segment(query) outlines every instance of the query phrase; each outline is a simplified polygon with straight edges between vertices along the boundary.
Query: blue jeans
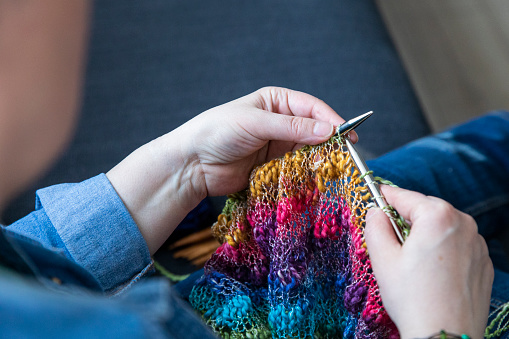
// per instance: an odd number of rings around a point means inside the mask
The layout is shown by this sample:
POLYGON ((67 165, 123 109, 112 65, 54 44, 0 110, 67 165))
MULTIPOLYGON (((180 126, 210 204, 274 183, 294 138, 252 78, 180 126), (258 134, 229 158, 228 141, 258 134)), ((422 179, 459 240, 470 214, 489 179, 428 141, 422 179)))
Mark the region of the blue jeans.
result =
MULTIPOLYGON (((437 135, 423 138, 368 162, 368 166, 376 175, 389 180, 401 187, 441 198, 453 204, 456 208, 472 215, 478 223, 479 231, 487 240, 495 267, 495 277, 492 294, 491 313, 501 305, 509 300, 509 274, 507 257, 502 248, 499 238, 506 237, 505 243, 509 243, 509 189, 509 112, 498 112, 490 114, 437 135)), ((188 297, 195 280, 201 276, 202 270, 175 286, 178 293, 184 298, 188 297)), ((505 333, 499 338, 509 338, 509 333, 505 333)))

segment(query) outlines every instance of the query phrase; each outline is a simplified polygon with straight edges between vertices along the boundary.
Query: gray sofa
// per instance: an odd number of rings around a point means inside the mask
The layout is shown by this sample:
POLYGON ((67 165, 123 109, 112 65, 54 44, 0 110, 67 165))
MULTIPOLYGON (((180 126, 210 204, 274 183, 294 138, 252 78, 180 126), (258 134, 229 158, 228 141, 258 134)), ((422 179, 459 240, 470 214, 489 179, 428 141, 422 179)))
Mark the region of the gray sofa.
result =
POLYGON ((4 216, 4 222, 9 223, 30 212, 34 205, 34 193, 37 188, 64 182, 76 182, 107 171, 135 148, 173 129, 203 111, 268 85, 282 86, 307 92, 324 100, 346 119, 372 109, 376 114, 358 130, 361 148, 369 158, 382 154, 411 140, 428 134, 429 130, 395 49, 372 0, 311 1, 307 0, 211 0, 148 0, 142 1, 112 0, 95 2, 81 117, 74 140, 62 158, 48 174, 19 197, 8 209, 4 216))

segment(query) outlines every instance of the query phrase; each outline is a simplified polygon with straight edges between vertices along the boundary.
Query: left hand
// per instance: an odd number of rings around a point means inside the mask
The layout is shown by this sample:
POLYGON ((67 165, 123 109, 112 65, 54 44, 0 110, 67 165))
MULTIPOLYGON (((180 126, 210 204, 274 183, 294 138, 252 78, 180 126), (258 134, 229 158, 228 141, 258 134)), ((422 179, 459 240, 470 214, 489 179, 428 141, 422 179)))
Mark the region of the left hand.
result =
MULTIPOLYGON (((194 153, 203 174, 204 186, 202 195, 216 196, 236 192, 247 187, 249 174, 253 167, 280 156, 289 151, 295 150, 306 144, 317 144, 325 141, 333 135, 334 127, 344 122, 326 103, 310 95, 281 88, 264 88, 251 94, 226 104, 210 109, 183 126, 196 136, 194 140, 194 153)), ((357 135, 352 133, 351 137, 357 142, 357 135)))
MULTIPOLYGON (((139 148, 109 172, 107 176, 137 223, 152 253, 162 244, 182 219, 206 196, 215 196, 236 192, 247 187, 249 175, 253 167, 306 144, 317 144, 325 141, 332 136, 335 127, 345 121, 335 111, 322 101, 308 94, 281 88, 270 87, 261 89, 244 97, 206 111, 173 131, 139 148)), ((352 131, 350 137, 356 143, 357 135, 352 131)))

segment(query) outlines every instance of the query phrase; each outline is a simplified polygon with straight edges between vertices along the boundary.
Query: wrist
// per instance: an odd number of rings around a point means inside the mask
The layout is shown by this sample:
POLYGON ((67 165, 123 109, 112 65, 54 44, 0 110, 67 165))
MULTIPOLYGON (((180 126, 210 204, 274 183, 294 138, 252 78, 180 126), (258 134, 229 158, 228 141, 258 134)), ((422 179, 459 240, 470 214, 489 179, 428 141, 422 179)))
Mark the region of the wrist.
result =
POLYGON ((148 246, 152 254, 159 248, 188 213, 206 197, 206 191, 198 160, 186 147, 181 147, 185 142, 177 130, 150 142, 136 150, 106 174, 108 178, 137 224, 148 246))
POLYGON ((180 208, 190 210, 197 206, 207 195, 207 190, 205 180, 199 158, 194 151, 194 143, 190 136, 185 133, 184 129, 181 127, 146 144, 151 148, 151 156, 154 162, 153 166, 151 170, 159 182, 157 188, 160 194, 167 197, 171 196, 180 208))
MULTIPOLYGON (((414 299, 414 302, 420 306, 416 309, 407 309, 406 316, 401 317, 402 313, 398 314, 396 323, 402 339, 430 338, 441 331, 452 334, 465 334, 473 338, 482 338, 486 322, 482 322, 466 310, 471 308, 463 303, 463 299, 459 299, 448 303, 436 303, 438 302, 427 303, 422 299, 414 299), (411 313, 412 317, 408 317, 411 313)), ((445 295, 440 295, 438 300, 445 300, 445 295)), ((445 283, 441 282, 442 286, 445 283)))

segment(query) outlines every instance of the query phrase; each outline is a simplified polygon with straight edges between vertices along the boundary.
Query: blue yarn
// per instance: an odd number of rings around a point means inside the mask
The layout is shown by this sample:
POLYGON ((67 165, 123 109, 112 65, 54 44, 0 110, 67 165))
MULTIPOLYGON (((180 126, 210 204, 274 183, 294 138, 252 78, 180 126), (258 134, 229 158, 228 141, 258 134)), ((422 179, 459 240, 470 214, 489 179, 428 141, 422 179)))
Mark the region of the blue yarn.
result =
POLYGON ((279 331, 288 331, 292 332, 303 326, 306 322, 305 320, 308 312, 306 312, 310 302, 304 299, 298 299, 297 304, 290 308, 292 309, 287 309, 283 304, 279 304, 270 311, 268 317, 269 324, 274 328, 279 331))
POLYGON ((283 290, 286 292, 290 291, 290 289, 294 288, 296 286, 296 282, 294 277, 290 278, 292 279, 291 283, 285 286, 283 284, 283 290))
POLYGON ((236 295, 220 308, 219 308, 214 312, 215 318, 216 323, 221 326, 225 325, 231 327, 235 327, 240 323, 242 318, 247 316, 249 312, 253 311, 252 304, 250 298, 246 295, 236 295))
POLYGON ((354 339, 355 337, 355 333, 357 325, 357 319, 354 318, 350 316, 347 317, 347 322, 346 327, 343 334, 343 338, 346 339, 354 339))
POLYGON ((318 298, 324 300, 326 300, 329 293, 328 292, 324 287, 322 284, 318 284, 317 283, 313 284, 314 291, 314 295, 318 298))
POLYGON ((346 284, 347 280, 343 275, 338 275, 336 279, 335 286, 336 294, 337 292, 338 296, 342 296, 346 288, 346 284))

